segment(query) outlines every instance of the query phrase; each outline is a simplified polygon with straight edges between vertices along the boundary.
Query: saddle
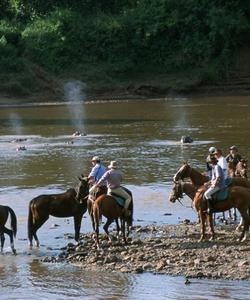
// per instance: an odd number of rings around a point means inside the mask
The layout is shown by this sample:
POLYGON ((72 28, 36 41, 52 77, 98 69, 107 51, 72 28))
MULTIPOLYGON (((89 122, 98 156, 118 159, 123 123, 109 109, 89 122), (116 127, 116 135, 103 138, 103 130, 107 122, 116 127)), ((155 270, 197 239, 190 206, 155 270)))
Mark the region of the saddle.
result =
POLYGON ((116 201, 118 205, 121 205, 119 206, 124 207, 125 203, 125 199, 119 195, 118 195, 114 193, 112 193, 108 194, 115 198, 116 201))
POLYGON ((229 189, 230 188, 226 187, 213 194, 212 197, 213 204, 214 203, 226 200, 228 197, 229 193, 229 189))
POLYGON ((229 195, 229 188, 227 187, 225 187, 212 195, 212 199, 208 200, 205 197, 203 193, 202 205, 203 209, 208 213, 211 214, 213 211, 214 213, 214 205, 215 207, 216 203, 221 202, 227 200, 227 199, 229 195))

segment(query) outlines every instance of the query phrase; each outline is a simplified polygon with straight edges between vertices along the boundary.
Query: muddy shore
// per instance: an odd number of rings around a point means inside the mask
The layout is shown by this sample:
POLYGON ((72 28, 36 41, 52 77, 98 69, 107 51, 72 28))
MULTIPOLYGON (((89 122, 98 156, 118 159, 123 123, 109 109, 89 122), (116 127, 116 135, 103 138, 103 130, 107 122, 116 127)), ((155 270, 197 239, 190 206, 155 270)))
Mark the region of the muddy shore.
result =
MULTIPOLYGON (((157 274, 161 274, 185 276, 187 278, 202 278, 244 280, 250 280, 250 240, 243 243, 238 242, 239 232, 235 231, 236 225, 216 225, 216 239, 212 241, 198 242, 200 229, 200 226, 196 224, 184 223, 183 224, 158 226, 149 225, 144 227, 138 226, 134 227, 127 245, 125 245, 120 241, 115 241, 110 245, 103 234, 101 236, 101 246, 99 250, 95 247, 92 237, 92 233, 85 234, 81 236, 81 241, 77 247, 70 242, 57 257, 47 257, 42 260, 45 262, 65 262, 75 264, 85 269, 113 271, 128 273, 136 273, 151 272, 157 274)), ((115 233, 113 230, 112 234, 114 237, 115 233)))

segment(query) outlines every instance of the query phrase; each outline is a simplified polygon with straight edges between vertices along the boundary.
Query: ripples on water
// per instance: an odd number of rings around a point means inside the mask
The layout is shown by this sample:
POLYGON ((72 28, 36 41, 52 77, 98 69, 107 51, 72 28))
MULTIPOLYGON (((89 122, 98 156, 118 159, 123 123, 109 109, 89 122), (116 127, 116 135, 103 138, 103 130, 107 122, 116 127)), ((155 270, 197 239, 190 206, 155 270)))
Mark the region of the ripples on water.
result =
MULTIPOLYGON (((60 106, 9 108, 0 108, 0 181, 1 185, 0 196, 0 203, 13 206, 18 218, 18 235, 15 243, 19 254, 16 258, 9 254, 10 250, 8 236, 5 242, 5 255, 0 258, 0 269, 1 299, 32 299, 38 296, 43 299, 158 299, 249 299, 249 282, 214 281, 210 280, 192 280, 192 284, 185 286, 183 277, 156 276, 151 274, 133 275, 84 271, 77 267, 69 266, 42 264, 37 260, 40 256, 51 255, 71 240, 66 240, 64 234, 73 232, 73 219, 62 219, 50 218, 38 232, 41 243, 40 250, 27 251, 26 235, 27 209, 29 201, 37 195, 47 193, 59 193, 77 184, 77 175, 88 172, 91 166, 90 161, 92 156, 99 154, 106 166, 110 160, 117 159, 125 175, 125 185, 132 190, 135 201, 135 225, 175 223, 184 218, 195 220, 197 216, 190 207, 190 201, 185 197, 183 204, 189 208, 171 204, 167 200, 173 176, 183 159, 188 160, 192 166, 204 171, 207 149, 212 145, 222 148, 225 154, 230 145, 235 144, 239 147, 243 156, 248 158, 249 145, 247 143, 250 117, 249 108, 244 99, 228 99, 189 100, 149 102, 99 103, 83 106, 83 120, 73 119, 68 107, 60 106), (182 146, 179 141, 182 135, 189 135, 193 137, 194 143, 182 146), (72 133, 76 130, 87 132, 87 136, 73 137, 72 133), (26 145, 27 151, 15 151, 19 145, 26 145), (26 138, 25 142, 14 142, 18 138, 26 138), (238 114, 232 114, 233 107, 237 107, 238 114)), ((87 232, 91 230, 89 217, 84 217, 81 232, 87 232)))

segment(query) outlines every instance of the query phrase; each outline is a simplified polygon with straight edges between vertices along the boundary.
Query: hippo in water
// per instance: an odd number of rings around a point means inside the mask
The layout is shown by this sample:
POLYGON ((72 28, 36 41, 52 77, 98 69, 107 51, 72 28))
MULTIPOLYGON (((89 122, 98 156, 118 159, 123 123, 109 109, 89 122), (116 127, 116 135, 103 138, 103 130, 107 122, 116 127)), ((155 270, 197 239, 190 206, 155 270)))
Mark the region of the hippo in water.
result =
POLYGON ((181 141, 182 144, 187 143, 192 143, 193 142, 193 138, 189 136, 182 136, 180 141, 181 141))

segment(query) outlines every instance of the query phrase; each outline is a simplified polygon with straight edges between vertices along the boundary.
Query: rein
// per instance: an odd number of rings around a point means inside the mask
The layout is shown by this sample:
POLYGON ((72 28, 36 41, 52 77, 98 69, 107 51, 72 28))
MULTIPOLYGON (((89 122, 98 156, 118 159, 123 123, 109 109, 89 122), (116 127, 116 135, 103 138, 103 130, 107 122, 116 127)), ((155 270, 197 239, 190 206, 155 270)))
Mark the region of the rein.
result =
POLYGON ((181 198, 183 198, 183 192, 184 194, 183 189, 183 183, 180 183, 181 189, 181 196, 177 198, 177 200, 183 207, 188 208, 192 208, 193 210, 193 207, 192 206, 188 206, 184 205, 181 201, 181 198))

